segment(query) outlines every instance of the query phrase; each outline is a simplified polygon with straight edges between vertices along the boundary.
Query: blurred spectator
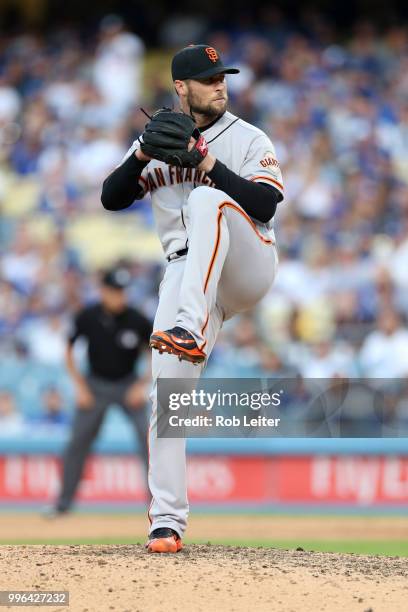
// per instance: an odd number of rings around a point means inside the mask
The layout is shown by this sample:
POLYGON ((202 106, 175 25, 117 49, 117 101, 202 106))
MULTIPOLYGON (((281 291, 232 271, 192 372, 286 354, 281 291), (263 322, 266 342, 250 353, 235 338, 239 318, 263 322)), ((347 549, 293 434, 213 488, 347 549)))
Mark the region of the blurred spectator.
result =
POLYGON ((262 343, 258 344, 259 360, 259 366, 260 370, 259 375, 260 377, 287 378, 296 378, 299 374, 297 368, 285 362, 285 359, 270 347, 262 343))
POLYGON ((395 310, 387 309, 380 313, 376 323, 376 329, 369 334, 364 342, 359 355, 360 364, 363 376, 370 378, 405 378, 408 374, 408 330, 402 324, 401 318, 395 310))
POLYGON ((29 293, 36 284, 40 269, 41 263, 39 254, 26 226, 21 225, 16 233, 13 244, 8 252, 4 253, 1 262, 1 271, 3 278, 15 286, 20 291, 24 293, 29 293))
POLYGON ((53 386, 49 386, 42 391, 41 398, 41 413, 35 416, 34 422, 43 426, 65 426, 69 424, 70 420, 62 394, 58 388, 53 386))
POLYGON ((227 338, 227 342, 224 344, 225 336, 221 339, 220 347, 215 351, 214 360, 218 365, 218 367, 224 367, 226 371, 230 372, 235 370, 241 376, 249 376, 254 368, 258 366, 259 359, 258 348, 258 332, 252 316, 245 313, 239 317, 239 324, 235 325, 229 324, 226 330, 227 338))
POLYGON ((7 83, 6 79, 0 77, 0 125, 12 122, 17 118, 21 107, 21 99, 18 91, 7 83))
POLYGON ((29 357, 35 361, 45 366, 62 366, 64 362, 65 350, 66 326, 58 313, 51 313, 48 317, 43 319, 30 321, 21 328, 18 335, 21 342, 25 345, 29 357))
POLYGON ((346 343, 332 343, 325 341, 320 342, 313 346, 308 358, 307 362, 303 365, 301 373, 305 378, 317 378, 352 377, 357 375, 357 369, 354 360, 354 352, 346 343))
POLYGON ((109 108, 113 118, 117 120, 123 119, 130 108, 139 102, 142 94, 141 80, 142 74, 142 64, 144 52, 144 44, 138 36, 126 30, 122 18, 116 15, 109 15, 104 17, 100 25, 100 41, 96 52, 93 69, 95 84, 109 108))
POLYGON ((124 147, 111 136, 109 137, 101 130, 97 128, 88 126, 83 128, 81 135, 81 139, 78 144, 75 154, 71 156, 69 167, 70 174, 75 177, 79 188, 85 190, 94 187, 99 189, 104 176, 106 176, 123 156, 125 152, 124 147))
POLYGON ((24 428, 24 422, 22 414, 18 410, 14 396, 10 391, 4 390, 0 390, 0 436, 7 436, 22 435, 24 428))

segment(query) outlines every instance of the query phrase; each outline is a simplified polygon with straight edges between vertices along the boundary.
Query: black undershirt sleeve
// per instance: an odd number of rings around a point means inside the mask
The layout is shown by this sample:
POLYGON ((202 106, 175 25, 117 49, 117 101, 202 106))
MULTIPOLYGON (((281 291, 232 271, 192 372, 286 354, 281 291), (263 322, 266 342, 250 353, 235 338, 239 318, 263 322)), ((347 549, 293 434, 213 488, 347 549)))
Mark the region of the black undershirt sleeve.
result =
MULTIPOLYGON (((229 169, 221 162, 217 160, 213 168, 207 175, 215 184, 217 188, 224 191, 240 204, 247 214, 263 223, 267 222, 274 216, 278 202, 282 200, 282 194, 272 186, 261 183, 252 182, 239 176, 229 169)), ((111 173, 104 181, 101 196, 101 201, 105 209, 115 211, 127 208, 141 195, 142 189, 138 182, 140 176, 147 163, 137 159, 135 155, 131 154, 128 159, 111 173)))
POLYGON ((241 177, 229 169, 220 161, 216 160, 214 167, 207 175, 215 184, 217 188, 221 189, 238 202, 248 215, 262 223, 266 223, 271 220, 276 211, 277 205, 283 198, 282 194, 271 185, 266 185, 265 183, 253 182, 241 177))
POLYGON ((105 180, 102 187, 101 202, 105 209, 113 211, 121 210, 130 206, 136 199, 142 195, 142 187, 139 185, 138 180, 147 163, 137 159, 133 152, 129 158, 113 171, 105 180))

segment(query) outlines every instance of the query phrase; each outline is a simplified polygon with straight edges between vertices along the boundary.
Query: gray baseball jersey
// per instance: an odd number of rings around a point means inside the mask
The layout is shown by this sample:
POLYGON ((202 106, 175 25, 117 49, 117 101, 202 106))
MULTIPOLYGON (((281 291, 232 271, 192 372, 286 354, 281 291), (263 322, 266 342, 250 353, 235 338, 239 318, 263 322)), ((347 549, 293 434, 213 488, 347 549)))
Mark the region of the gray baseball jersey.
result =
MULTIPOLYGON (((283 194, 283 184, 281 172, 272 142, 264 132, 227 111, 221 118, 203 132, 209 146, 209 152, 240 176, 249 180, 264 182, 273 186, 283 194)), ((152 200, 153 211, 158 234, 166 256, 186 247, 187 236, 184 218, 188 197, 193 189, 201 185, 215 186, 205 174, 197 169, 173 167, 153 159, 143 171, 139 181, 141 189, 140 198, 150 192, 152 200)), ((140 146, 136 140, 127 153, 123 161, 140 146)), ((269 231, 273 233, 273 221, 262 228, 262 232, 269 231)))

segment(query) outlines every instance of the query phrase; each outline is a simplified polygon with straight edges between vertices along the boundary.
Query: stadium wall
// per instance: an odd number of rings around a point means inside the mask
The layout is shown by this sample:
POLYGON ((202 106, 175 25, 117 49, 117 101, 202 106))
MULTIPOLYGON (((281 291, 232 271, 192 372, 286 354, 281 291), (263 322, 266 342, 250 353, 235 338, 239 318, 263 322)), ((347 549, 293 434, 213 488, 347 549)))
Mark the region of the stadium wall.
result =
MULTIPOLYGON (((403 509, 408 507, 408 456, 406 444, 401 439, 375 440, 342 440, 314 439, 305 440, 190 440, 188 466, 190 500, 192 504, 215 509, 230 508, 260 510, 285 508, 358 510, 403 509)), ((55 448, 56 440, 49 440, 42 448, 38 441, 26 443, 24 451, 18 443, 13 447, 10 441, 7 449, 1 443, 0 466, 0 502, 4 507, 43 504, 55 497, 58 488, 61 463, 55 448)), ((131 445, 118 451, 115 443, 104 441, 90 459, 79 491, 78 500, 82 505, 101 506, 108 504, 139 505, 145 503, 146 495, 142 466, 131 445)))

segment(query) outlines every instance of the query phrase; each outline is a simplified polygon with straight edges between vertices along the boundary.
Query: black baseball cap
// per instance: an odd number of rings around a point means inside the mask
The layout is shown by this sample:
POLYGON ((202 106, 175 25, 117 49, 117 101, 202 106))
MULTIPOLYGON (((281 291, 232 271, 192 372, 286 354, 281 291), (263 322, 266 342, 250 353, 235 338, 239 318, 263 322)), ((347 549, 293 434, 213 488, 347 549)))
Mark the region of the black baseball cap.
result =
POLYGON ((210 46, 203 44, 191 45, 180 50, 173 58, 171 68, 173 80, 202 79, 210 77, 214 75, 222 73, 235 74, 241 72, 236 68, 224 66, 217 50, 210 46))
POLYGON ((131 275, 129 271, 125 268, 120 267, 108 270, 103 273, 101 281, 104 286, 107 286, 115 289, 122 290, 126 289, 130 285, 131 279, 131 275))

